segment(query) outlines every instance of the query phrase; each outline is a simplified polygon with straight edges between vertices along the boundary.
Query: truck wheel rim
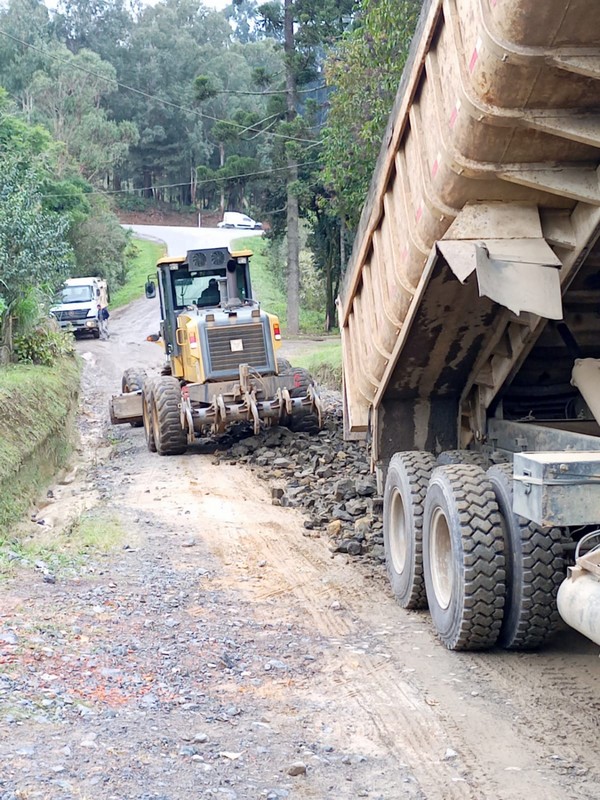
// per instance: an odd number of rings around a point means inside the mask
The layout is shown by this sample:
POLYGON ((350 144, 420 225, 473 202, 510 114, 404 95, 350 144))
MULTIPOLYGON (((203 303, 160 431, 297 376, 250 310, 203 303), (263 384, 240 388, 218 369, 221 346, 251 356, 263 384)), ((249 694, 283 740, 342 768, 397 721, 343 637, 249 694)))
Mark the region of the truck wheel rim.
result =
POLYGON ((430 534, 430 562, 432 583, 436 599, 441 608, 447 609, 451 602, 453 587, 453 574, 452 543, 447 519, 443 510, 437 507, 432 516, 430 534))
POLYGON ((406 512, 402 497, 398 490, 394 488, 391 500, 390 511, 390 536, 389 538, 391 558, 394 570, 397 574, 401 574, 405 568, 408 551, 408 534, 406 520, 406 512))

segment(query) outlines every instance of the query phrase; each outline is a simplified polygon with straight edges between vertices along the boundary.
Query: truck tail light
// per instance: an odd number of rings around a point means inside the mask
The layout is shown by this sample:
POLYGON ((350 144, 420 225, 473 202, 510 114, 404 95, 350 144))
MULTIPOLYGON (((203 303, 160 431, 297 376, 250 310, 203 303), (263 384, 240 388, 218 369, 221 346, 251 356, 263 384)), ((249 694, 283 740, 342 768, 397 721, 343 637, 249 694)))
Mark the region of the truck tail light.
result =
POLYGON ((280 327, 279 323, 274 323, 273 326, 273 331, 275 340, 281 340, 281 334, 280 327))

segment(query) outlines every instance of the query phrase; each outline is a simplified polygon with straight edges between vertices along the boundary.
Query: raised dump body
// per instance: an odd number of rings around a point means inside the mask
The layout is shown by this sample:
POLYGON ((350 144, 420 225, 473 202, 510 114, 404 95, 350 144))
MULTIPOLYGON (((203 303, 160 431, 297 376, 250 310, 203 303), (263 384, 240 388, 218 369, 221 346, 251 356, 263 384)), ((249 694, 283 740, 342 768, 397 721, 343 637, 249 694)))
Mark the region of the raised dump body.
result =
MULTIPOLYGON (((428 599, 439 635, 449 647, 482 647, 499 640, 508 647, 531 646, 544 638, 517 633, 531 623, 511 607, 532 588, 512 586, 504 566, 512 556, 501 531, 483 559, 496 578, 484 613, 486 634, 474 635, 456 603, 475 603, 464 586, 462 601, 452 593, 467 580, 457 544, 465 535, 453 529, 451 506, 467 483, 480 496, 495 492, 497 506, 515 507, 536 530, 560 530, 561 559, 573 544, 573 527, 600 524, 600 446, 597 405, 600 347, 600 23, 600 3, 573 0, 429 0, 424 6, 361 219, 341 303, 346 436, 371 438, 373 462, 385 486, 385 533, 388 567, 396 595, 402 604, 414 608, 428 599), (549 463, 580 475, 579 463, 559 464, 559 456, 537 463, 515 463, 515 481, 470 474, 499 460, 512 464, 512 453, 567 450, 596 452, 582 482, 596 516, 572 498, 561 497, 548 517, 549 463), (422 499, 437 480, 437 487, 423 517, 422 499), (542 488, 538 505, 528 506, 536 485, 542 488), (541 472, 535 482, 523 482, 539 465, 541 472), (447 466, 431 476, 438 456, 447 466), (506 620, 517 615, 509 633, 506 620)), ((540 608, 554 608, 555 569, 548 567, 540 608)), ((558 542, 547 536, 545 547, 554 553, 558 542)), ((516 538, 526 535, 513 517, 516 538)), ((482 502, 488 517, 499 510, 482 502)))

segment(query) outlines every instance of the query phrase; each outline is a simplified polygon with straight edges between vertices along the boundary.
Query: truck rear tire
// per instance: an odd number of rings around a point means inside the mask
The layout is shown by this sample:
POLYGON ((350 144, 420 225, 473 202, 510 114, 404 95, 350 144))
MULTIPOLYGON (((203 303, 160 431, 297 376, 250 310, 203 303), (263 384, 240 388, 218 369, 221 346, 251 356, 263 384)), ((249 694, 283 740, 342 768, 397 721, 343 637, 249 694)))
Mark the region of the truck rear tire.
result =
POLYGON ((153 390, 154 378, 149 378, 144 381, 142 392, 143 423, 146 442, 149 452, 156 453, 156 446, 154 438, 153 421, 153 416, 152 412, 153 404, 153 390))
POLYGON ((562 537, 560 529, 555 528, 545 529, 515 514, 512 509, 513 495, 512 465, 494 465, 486 473, 493 488, 501 516, 505 541, 506 571, 506 605, 498 642, 501 647, 514 650, 533 649, 544 644, 552 635, 559 621, 556 599, 559 587, 564 577, 564 567, 562 537))
POLYGON ((179 455, 185 452, 187 445, 187 436, 181 425, 180 411, 181 391, 179 382, 175 377, 162 376, 153 380, 152 391, 153 398, 152 407, 153 433, 156 450, 159 455, 179 455))
MULTIPOLYGON (((142 390, 142 389, 146 375, 145 371, 134 367, 126 369, 122 378, 122 392, 127 393, 136 392, 142 390)), ((136 422, 131 422, 130 424, 132 428, 142 427, 144 421, 140 421, 136 422)))
POLYGON ((500 516, 492 487, 483 470, 475 465, 456 464, 438 467, 433 472, 426 495, 423 526, 423 548, 424 574, 428 603, 434 626, 439 637, 449 650, 472 650, 492 647, 497 640, 502 622, 505 597, 505 572, 504 541, 500 516))
POLYGON ((449 450, 441 453, 438 457, 437 461, 438 465, 461 464, 473 464, 485 468, 489 462, 485 458, 482 454, 476 451, 462 450, 449 450))
POLYGON ((431 474, 436 464, 435 457, 427 452, 404 452, 395 454, 390 461, 384 491, 383 525, 386 566, 392 590, 397 601, 403 607, 409 609, 426 608, 427 604, 423 571, 422 527, 425 497, 431 474))

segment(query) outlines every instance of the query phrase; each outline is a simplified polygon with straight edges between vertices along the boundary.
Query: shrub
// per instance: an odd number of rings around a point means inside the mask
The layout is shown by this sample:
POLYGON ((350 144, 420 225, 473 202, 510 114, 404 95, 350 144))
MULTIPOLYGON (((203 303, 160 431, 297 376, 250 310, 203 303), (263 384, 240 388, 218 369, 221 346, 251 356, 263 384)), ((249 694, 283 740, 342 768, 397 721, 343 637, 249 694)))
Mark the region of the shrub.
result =
POLYGON ((57 330, 50 320, 29 331, 19 334, 14 337, 13 349, 19 363, 47 366, 53 366, 57 360, 74 354, 74 342, 71 332, 57 330))

